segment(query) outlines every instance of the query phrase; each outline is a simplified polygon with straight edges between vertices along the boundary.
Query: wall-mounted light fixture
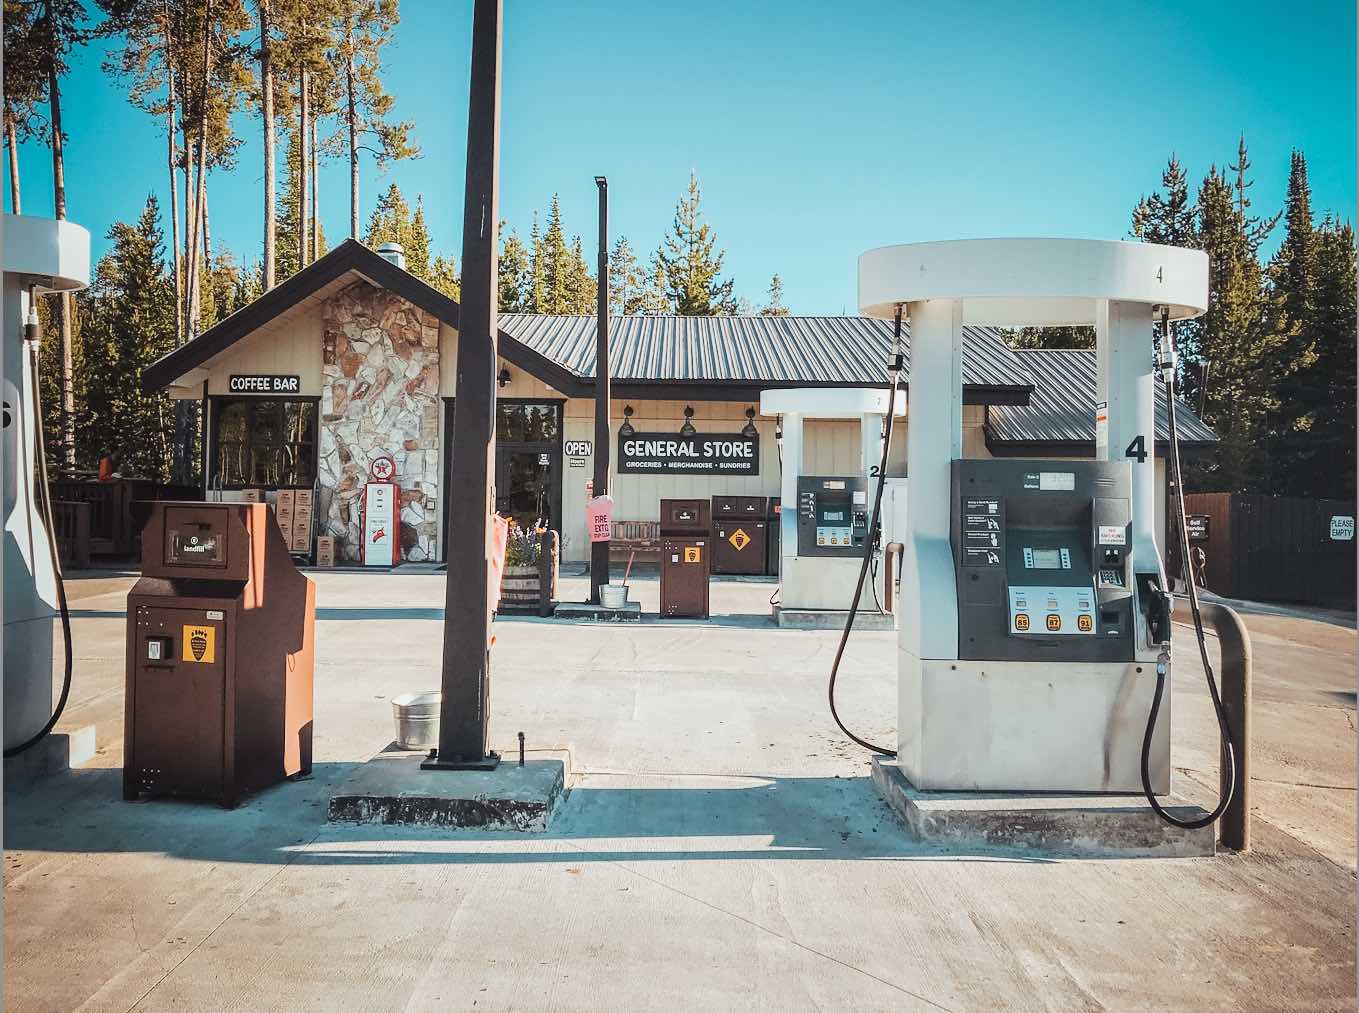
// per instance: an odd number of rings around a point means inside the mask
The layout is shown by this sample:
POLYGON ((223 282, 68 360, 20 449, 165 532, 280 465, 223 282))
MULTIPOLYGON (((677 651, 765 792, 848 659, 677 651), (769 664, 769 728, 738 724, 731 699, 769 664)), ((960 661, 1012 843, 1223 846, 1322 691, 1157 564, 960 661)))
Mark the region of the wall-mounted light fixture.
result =
POLYGON ((632 406, 628 405, 623 408, 624 421, 619 429, 619 435, 625 437, 631 437, 635 432, 635 428, 631 425, 630 420, 634 412, 632 406))
POLYGON ((696 433, 696 430, 691 421, 694 414, 694 409, 690 406, 686 406, 684 410, 685 421, 680 429, 680 434, 688 436, 696 433))
POLYGON ((745 415, 747 422, 741 431, 742 435, 749 437, 758 437, 758 431, 755 425, 754 420, 757 411, 752 407, 748 407, 745 411, 745 415))
POLYGON ((497 383, 499 387, 503 388, 511 382, 511 374, 507 367, 502 367, 497 376, 497 383))

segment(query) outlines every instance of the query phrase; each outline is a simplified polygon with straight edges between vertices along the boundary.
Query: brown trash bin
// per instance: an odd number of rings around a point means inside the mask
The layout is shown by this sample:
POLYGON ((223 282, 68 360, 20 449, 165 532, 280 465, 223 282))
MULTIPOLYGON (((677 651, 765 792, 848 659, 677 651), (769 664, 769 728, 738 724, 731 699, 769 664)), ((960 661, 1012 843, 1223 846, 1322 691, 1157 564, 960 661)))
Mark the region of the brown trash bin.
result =
POLYGON ((712 501, 713 546, 711 571, 715 574, 746 575, 761 575, 765 573, 768 531, 767 500, 762 496, 713 496, 712 501))
POLYGON ((143 534, 143 575, 128 594, 125 720, 124 799, 133 800, 143 793, 181 794, 214 799, 230 809, 243 793, 310 772, 312 763, 315 585, 295 568, 271 507, 260 503, 202 503, 157 501, 143 534))
POLYGON ((660 532, 661 536, 660 613, 663 618, 707 618, 709 614, 710 526, 710 503, 706 500, 661 500, 660 532))

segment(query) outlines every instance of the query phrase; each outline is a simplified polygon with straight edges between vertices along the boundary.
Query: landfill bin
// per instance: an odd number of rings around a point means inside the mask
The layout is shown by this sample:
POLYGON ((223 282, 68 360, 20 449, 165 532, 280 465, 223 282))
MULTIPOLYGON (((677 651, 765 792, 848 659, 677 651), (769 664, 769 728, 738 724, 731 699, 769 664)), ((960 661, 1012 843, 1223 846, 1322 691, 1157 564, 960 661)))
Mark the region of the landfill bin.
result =
POLYGON ((230 809, 244 793, 312 770, 315 585, 296 569, 271 507, 261 503, 198 503, 165 501, 155 503, 143 535, 142 575, 128 595, 123 794, 130 801, 143 793, 188 795, 215 799, 230 809))
POLYGON ((660 500, 661 569, 660 580, 660 615, 664 618, 707 618, 709 614, 710 524, 710 503, 706 500, 675 500, 660 500))

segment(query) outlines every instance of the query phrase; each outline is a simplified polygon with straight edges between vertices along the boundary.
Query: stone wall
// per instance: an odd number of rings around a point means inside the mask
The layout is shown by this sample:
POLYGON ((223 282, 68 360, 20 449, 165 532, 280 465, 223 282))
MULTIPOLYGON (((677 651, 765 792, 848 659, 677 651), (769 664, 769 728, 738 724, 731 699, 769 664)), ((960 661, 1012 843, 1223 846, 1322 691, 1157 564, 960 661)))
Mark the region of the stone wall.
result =
POLYGON ((437 501, 439 477, 439 320, 402 299, 360 280, 327 299, 323 311, 323 353, 318 488, 319 507, 324 533, 335 536, 337 559, 359 561, 361 550, 360 499, 372 460, 385 452, 395 458, 397 479, 401 489, 401 542, 403 558, 415 562, 437 558, 437 501))

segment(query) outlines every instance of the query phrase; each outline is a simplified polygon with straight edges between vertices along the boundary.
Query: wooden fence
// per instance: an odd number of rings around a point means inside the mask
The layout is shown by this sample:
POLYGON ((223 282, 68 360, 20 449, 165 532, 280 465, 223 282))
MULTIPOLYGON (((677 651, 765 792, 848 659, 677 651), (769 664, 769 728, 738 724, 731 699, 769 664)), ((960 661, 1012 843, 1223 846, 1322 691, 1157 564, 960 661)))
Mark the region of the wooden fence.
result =
MULTIPOLYGON (((1288 602, 1342 609, 1356 608, 1356 580, 1355 505, 1349 501, 1225 493, 1197 493, 1185 497, 1186 512, 1190 517, 1191 549, 1196 546, 1205 551, 1205 587, 1225 597, 1270 602, 1288 602)), ((1181 573, 1177 535, 1173 537, 1167 565, 1176 576, 1181 573)))

